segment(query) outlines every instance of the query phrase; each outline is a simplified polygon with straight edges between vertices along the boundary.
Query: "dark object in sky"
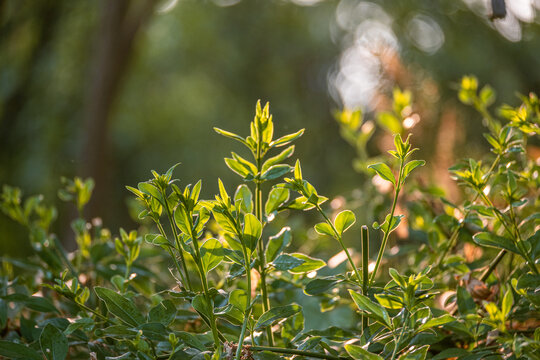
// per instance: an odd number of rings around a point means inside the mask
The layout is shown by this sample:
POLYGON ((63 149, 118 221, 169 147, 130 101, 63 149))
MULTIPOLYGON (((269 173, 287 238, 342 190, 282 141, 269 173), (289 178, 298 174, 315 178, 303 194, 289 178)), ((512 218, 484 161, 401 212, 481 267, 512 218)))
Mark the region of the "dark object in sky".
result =
POLYGON ((507 12, 506 11, 505 0, 491 0, 491 4, 492 12, 490 18, 492 20, 505 18, 507 12))

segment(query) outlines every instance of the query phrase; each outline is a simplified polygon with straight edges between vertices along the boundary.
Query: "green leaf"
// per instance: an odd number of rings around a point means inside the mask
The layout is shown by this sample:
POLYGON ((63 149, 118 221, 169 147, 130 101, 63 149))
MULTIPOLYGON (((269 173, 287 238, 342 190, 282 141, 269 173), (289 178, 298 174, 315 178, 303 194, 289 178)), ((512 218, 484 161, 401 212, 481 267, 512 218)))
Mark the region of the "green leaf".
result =
POLYGON ((249 147, 245 139, 238 135, 231 132, 220 129, 216 127, 214 127, 214 130, 219 134, 236 140, 240 142, 249 147))
POLYGON ((327 235, 333 237, 335 237, 335 234, 332 228, 329 224, 325 222, 322 222, 315 225, 314 228, 317 233, 321 235, 327 235))
POLYGON ((260 238, 262 234, 262 225, 255 215, 249 213, 244 216, 244 220, 243 237, 246 242, 246 246, 252 251, 254 251, 260 238))
POLYGON ((382 360, 384 359, 380 356, 376 354, 371 353, 361 347, 357 345, 350 344, 346 344, 348 345, 345 345, 345 349, 347 352, 353 359, 358 360, 382 360))
POLYGON ((269 238, 268 244, 267 244, 265 253, 266 261, 270 262, 274 261, 279 254, 287 247, 291 240, 291 230, 288 226, 281 229, 279 233, 269 238))
POLYGON ((411 161, 405 164, 403 168, 402 177, 402 182, 404 182, 405 178, 416 168, 420 166, 424 166, 426 162, 423 160, 411 160, 411 161))
POLYGON ((267 201, 265 205, 265 212, 267 216, 278 209, 279 207, 289 199, 289 190, 285 188, 273 188, 269 193, 267 201))
POLYGON ((177 312, 175 304, 170 300, 164 300, 158 304, 151 309, 149 313, 148 320, 150 322, 155 322, 160 323, 167 326, 174 321, 177 312))
POLYGON ((159 234, 146 234, 145 237, 145 241, 150 244, 157 245, 170 245, 168 241, 163 235, 159 234))
POLYGON ((253 200, 252 202, 253 197, 252 193, 248 186, 244 184, 238 186, 234 196, 235 202, 241 201, 241 206, 243 211, 247 213, 251 213, 253 210, 253 200))
POLYGON ((196 296, 195 296, 192 301, 192 306, 200 315, 205 317, 208 322, 211 317, 210 314, 212 314, 213 310, 212 306, 206 300, 205 296, 201 294, 200 294, 196 296))
POLYGON ((478 245, 503 249, 510 251, 517 254, 520 254, 519 250, 515 246, 512 241, 504 237, 488 232, 481 232, 474 235, 473 239, 478 245))
POLYGON ((356 218, 353 212, 349 210, 344 210, 339 213, 336 217, 334 221, 334 225, 339 234, 341 235, 355 223, 356 219, 356 218))
POLYGON ((224 160, 227 166, 231 170, 237 174, 244 178, 248 177, 251 173, 252 177, 254 174, 250 172, 249 168, 248 168, 244 166, 238 161, 234 159, 230 158, 224 158, 224 160))
POLYGON ((359 309, 361 311, 368 316, 379 322, 386 327, 391 328, 392 324, 389 315, 385 309, 380 305, 373 302, 367 297, 363 295, 357 293, 349 289, 349 292, 353 300, 359 309))
POLYGON ((299 259, 288 254, 280 254, 272 263, 272 264, 277 270, 282 271, 287 271, 296 267, 302 266, 301 265, 305 262, 301 259, 299 259))
POLYGON ((307 255, 300 253, 293 253, 289 254, 295 258, 303 261, 304 262, 300 265, 288 270, 290 273, 297 274, 301 274, 317 270, 327 265, 323 260, 311 257, 307 255))
POLYGON ((135 306, 132 301, 117 293, 109 289, 101 287, 95 287, 94 289, 97 295, 106 305, 109 312, 116 316, 128 325, 137 326, 145 322, 145 320, 141 313, 135 306))
POLYGON ((381 112, 377 115, 376 119, 379 124, 380 125, 388 130, 389 132, 394 133, 400 133, 402 130, 402 125, 398 118, 391 113, 389 112, 381 112))
POLYGON ((284 306, 275 307, 262 314, 257 321, 255 325, 255 330, 259 330, 266 327, 271 326, 276 323, 280 320, 288 318, 294 315, 302 310, 302 307, 296 304, 292 304, 284 306))
POLYGON ((0 356, 3 356, 9 359, 17 359, 21 358, 35 360, 43 360, 42 356, 36 351, 29 347, 23 344, 12 342, 13 341, 0 340, 0 356))
POLYGON ((269 168, 261 175, 261 180, 271 180, 276 179, 288 173, 293 169, 290 165, 282 164, 277 164, 279 165, 274 165, 269 168))
POLYGON ((291 145, 279 154, 275 156, 270 158, 263 163, 262 170, 263 172, 270 168, 270 167, 283 161, 291 156, 294 152, 295 146, 291 145))
POLYGON ((295 164, 294 171, 294 178, 297 180, 302 180, 302 174, 300 162, 298 159, 295 164))
POLYGON ((207 349, 206 348, 202 342, 194 335, 190 333, 182 331, 177 331, 173 333, 183 342, 187 345, 191 347, 195 348, 201 351, 205 351, 207 349))
POLYGON ((324 293, 333 287, 341 281, 333 278, 323 279, 325 278, 316 278, 308 283, 305 287, 304 293, 311 296, 318 295, 324 293))
POLYGON ((472 297, 468 291, 464 288, 458 285, 456 294, 457 298, 458 311, 462 315, 472 314, 476 313, 477 307, 472 297))
POLYGON ((390 268, 389 271, 389 273, 392 278, 401 289, 404 290, 407 288, 407 282, 405 277, 399 274, 399 273, 396 269, 392 268, 390 268))
POLYGON ((429 345, 425 345, 421 347, 412 347, 406 352, 401 355, 398 359, 399 360, 423 360, 426 358, 427 352, 429 348, 429 345))
POLYGON ((396 185, 396 181, 394 176, 391 170, 386 164, 382 163, 378 163, 370 165, 369 164, 368 168, 375 170, 380 177, 386 180, 391 182, 395 187, 396 185))
POLYGON ((138 184, 138 189, 142 192, 153 197, 157 200, 163 205, 164 205, 163 197, 161 193, 158 188, 153 185, 153 184, 145 182, 142 182, 138 184))
POLYGON ((301 129, 295 133, 286 135, 277 139, 277 140, 273 141, 268 145, 271 147, 279 147, 284 146, 290 143, 298 138, 303 135, 305 129, 301 129))
POLYGON ((174 214, 174 219, 177 226, 183 234, 185 234, 191 237, 191 221, 190 217, 186 211, 185 207, 181 204, 175 209, 174 214))
POLYGON ((429 320, 420 326, 418 329, 419 332, 427 330, 437 326, 443 325, 447 323, 449 323, 456 320, 454 317, 449 314, 445 314, 441 316, 436 318, 433 318, 429 320))
POLYGON ((67 357, 69 349, 68 341, 65 335, 61 331, 51 324, 47 324, 44 328, 40 336, 39 340, 42 352, 46 356, 47 360, 63 360, 67 357))
POLYGON ((404 306, 401 300, 398 296, 387 294, 376 294, 375 297, 379 303, 381 305, 386 308, 393 309, 402 309, 404 306))
POLYGON ((504 295, 501 307, 501 311, 505 319, 507 319, 509 314, 510 314, 514 301, 512 290, 509 289, 504 295))
POLYGON ((224 257, 224 253, 222 244, 218 240, 211 238, 204 242, 200 249, 201 258, 203 265, 205 271, 208 272, 218 266, 222 261, 224 257))
POLYGON ((230 293, 229 298, 229 303, 243 313, 246 311, 249 305, 249 299, 248 295, 245 290, 241 289, 235 289, 230 293))

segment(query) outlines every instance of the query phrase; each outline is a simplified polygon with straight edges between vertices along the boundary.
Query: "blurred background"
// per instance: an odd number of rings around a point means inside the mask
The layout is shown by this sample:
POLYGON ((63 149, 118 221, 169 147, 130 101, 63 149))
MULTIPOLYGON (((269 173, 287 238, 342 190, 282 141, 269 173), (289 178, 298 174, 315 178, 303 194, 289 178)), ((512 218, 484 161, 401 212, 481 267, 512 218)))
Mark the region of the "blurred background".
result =
MULTIPOLYGON (((214 125, 246 136, 257 99, 270 102, 278 136, 306 127, 306 134, 296 143, 296 157, 302 159, 304 176, 329 198, 358 198, 367 177, 354 169, 355 149, 344 141, 332 113, 343 108, 362 109, 365 119, 390 108, 393 87, 411 90, 414 106, 410 124, 405 124, 413 134, 413 144, 421 149, 415 157, 428 160, 421 177, 442 187, 450 198, 460 197, 446 170, 462 156, 472 156, 488 148, 482 137, 480 117, 457 101, 456 89, 462 75, 475 74, 482 83, 490 83, 497 92, 497 101, 518 104, 516 92, 540 91, 540 0, 506 0, 506 17, 491 21, 491 0, 403 0, 398 2, 389 0, 166 0, 36 1, 0 0, 0 184, 20 186, 26 194, 44 193, 48 203, 59 206, 58 234, 68 234, 73 208, 60 202, 56 194, 62 176, 92 176, 96 182, 94 197, 87 210, 87 217, 100 216, 108 228, 136 227, 128 209, 130 194, 124 187, 149 179, 151 168, 161 172, 181 161, 175 173, 183 185, 203 179, 203 197, 212 197, 217 190, 217 177, 223 179, 231 193, 241 180, 227 168, 222 159, 241 147, 211 130, 214 125)), ((23 255, 30 247, 21 227, 0 215, 0 254, 23 255)), ((389 148, 388 137, 378 130, 369 145, 370 155, 375 156, 389 148)), ((373 220, 370 213, 362 219, 373 220)))

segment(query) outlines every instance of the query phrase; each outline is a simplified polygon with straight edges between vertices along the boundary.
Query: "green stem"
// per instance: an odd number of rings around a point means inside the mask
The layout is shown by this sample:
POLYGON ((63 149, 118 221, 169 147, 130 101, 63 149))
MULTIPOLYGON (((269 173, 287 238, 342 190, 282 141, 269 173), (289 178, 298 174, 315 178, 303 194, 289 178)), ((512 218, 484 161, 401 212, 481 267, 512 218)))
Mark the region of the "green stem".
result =
POLYGON ((400 162, 399 174, 397 182, 395 186, 395 193, 391 209, 388 227, 388 231, 385 232, 383 238, 378 254, 374 269, 369 282, 369 287, 373 283, 382 259, 389 236, 393 221, 395 210, 397 203, 398 198, 401 188, 401 181, 403 168, 404 164, 403 158, 400 162))
MULTIPOLYGON (((465 224, 465 220, 471 211, 472 210, 467 210, 464 215, 463 219, 455 229, 452 234, 448 241, 448 245, 443 251, 437 262, 436 268, 440 268, 444 259, 450 250, 454 247, 456 242, 458 238, 459 232, 464 225, 465 224)), ((501 155, 499 154, 494 161, 490 167, 486 174, 486 178, 484 184, 481 189, 482 193, 490 178, 493 174, 493 171, 500 161, 501 155)), ((478 192, 473 199, 471 203, 474 203, 479 198, 480 194, 478 192)))
POLYGON ((507 253, 507 251, 503 249, 498 254, 491 262, 489 267, 484 272, 481 276, 479 280, 484 283, 488 278, 489 276, 494 270, 507 253))
POLYGON ((188 290, 191 290, 191 284, 187 267, 183 253, 183 250, 180 243, 179 236, 176 230, 176 226, 172 214, 171 210, 167 201, 167 197, 164 190, 161 191, 164 200, 167 213, 170 225, 172 230, 176 245, 180 258, 184 272, 188 290))
POLYGON ((251 315, 251 275, 250 258, 248 254, 247 250, 245 246, 245 242, 243 240, 241 241, 244 255, 246 274, 248 300, 247 304, 249 305, 244 314, 244 318, 241 331, 238 342, 238 345, 235 358, 236 360, 240 360, 241 355, 242 353, 242 349, 245 336, 245 333, 249 319, 251 315))
MULTIPOLYGON (((362 293, 364 296, 368 296, 369 270, 369 233, 367 225, 362 225, 361 230, 362 259, 362 276, 363 274, 362 283, 362 293)), ((364 331, 369 325, 367 316, 362 315, 362 330, 364 331)))
POLYGON ((268 351, 276 353, 296 355, 300 355, 302 356, 320 359, 337 360, 350 360, 349 357, 336 356, 328 354, 317 353, 313 352, 294 349, 282 348, 277 347, 255 346, 251 346, 249 350, 258 351, 268 351))
MULTIPOLYGON (((176 257, 169 246, 167 246, 167 249, 176 266, 178 272, 181 278, 182 283, 184 284, 188 283, 185 280, 183 273, 180 268, 180 266, 176 257)), ((167 239, 167 237, 163 227, 160 222, 156 222, 157 225, 160 232, 163 237, 167 239)))
POLYGON ((407 311, 400 334, 396 342, 391 358, 391 360, 394 360, 398 349, 403 335, 404 331, 406 327, 409 316, 409 312, 407 311))
POLYGON ((203 266, 202 262, 202 258, 200 252, 198 240, 194 231, 192 220, 192 214, 190 214, 189 219, 189 223, 190 235, 192 239, 192 244, 194 248, 196 256, 195 255, 195 260, 200 277, 203 288, 204 293, 206 300, 211 307, 210 320, 210 325, 215 345, 217 351, 221 354, 221 344, 217 327, 214 315, 214 305, 213 301, 210 296, 208 286, 208 281, 203 266))
POLYGON ((316 208, 318 212, 322 215, 328 225, 332 228, 334 235, 334 236, 339 243, 346 255, 351 267, 352 267, 356 277, 357 281, 357 282, 361 287, 361 280, 362 278, 359 273, 357 268, 354 263, 350 254, 343 242, 342 237, 337 230, 332 222, 325 213, 320 206, 321 205, 315 204, 316 208))
MULTIPOLYGON (((265 312, 269 311, 271 307, 266 284, 266 263, 263 240, 260 238, 257 245, 257 250, 259 261, 259 271, 261 279, 261 287, 263 311, 265 312)), ((256 187, 255 195, 256 199, 255 204, 256 215, 261 224, 263 224, 263 214, 262 195, 261 182, 257 179, 255 182, 256 187)), ((262 159, 260 145, 262 138, 257 143, 257 152, 256 157, 257 173, 260 174, 262 170, 262 159)), ((268 342, 270 346, 274 346, 274 336, 271 327, 267 327, 267 332, 268 342)))
POLYGON ((516 237, 516 234, 513 234, 508 225, 498 210, 487 196, 482 192, 480 192, 481 195, 486 204, 492 208, 497 218, 501 223, 510 236, 516 246, 521 253, 522 256, 526 261, 528 265, 535 274, 540 275, 540 274, 533 261, 530 257, 520 238, 519 233, 517 233, 518 237, 516 237))

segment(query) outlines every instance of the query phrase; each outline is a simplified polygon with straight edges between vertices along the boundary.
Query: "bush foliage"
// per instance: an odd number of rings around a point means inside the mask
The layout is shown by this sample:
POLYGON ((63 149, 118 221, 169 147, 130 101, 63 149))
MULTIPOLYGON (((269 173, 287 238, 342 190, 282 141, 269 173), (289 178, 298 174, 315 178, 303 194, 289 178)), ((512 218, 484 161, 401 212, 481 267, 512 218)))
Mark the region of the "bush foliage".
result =
POLYGON ((302 172, 300 161, 288 162, 304 129, 277 138, 268 105, 258 104, 247 138, 216 127, 215 131, 244 145, 249 158, 233 152, 224 163, 243 179, 233 192, 218 178, 219 193, 211 200, 200 199, 201 181, 185 185, 173 176, 177 165, 162 173, 152 171, 152 178, 128 189, 139 202, 141 226, 139 230, 120 230, 116 237, 96 219, 89 222, 83 215, 95 184, 89 179, 64 180, 58 197, 74 204, 79 216, 71 223, 78 249, 68 254, 50 227, 57 214, 40 196, 24 197, 18 188, 4 186, 1 201, 2 212, 27 229, 35 255, 28 259, 1 258, 0 307, 0 356, 16 359, 280 359, 286 358, 353 359, 537 359, 540 347, 539 308, 540 260, 539 164, 527 155, 527 142, 540 134, 540 103, 536 95, 522 96, 520 107, 502 106, 494 116, 489 110, 496 96, 488 85, 480 89, 475 77, 464 77, 458 99, 478 110, 487 129, 485 137, 493 149, 481 159, 464 159, 449 170, 463 188, 467 199, 456 205, 441 193, 414 180, 414 175, 425 162, 414 158, 413 140, 402 125, 411 108, 411 93, 395 90, 393 111, 376 114, 379 131, 394 133, 394 147, 386 157, 371 158, 366 148, 376 129, 372 122, 363 121, 361 112, 345 110, 336 115, 343 137, 357 149, 355 168, 389 184, 391 204, 371 227, 362 226, 358 250, 347 248, 344 239, 363 207, 330 214, 327 200, 302 172), (328 270, 326 261, 298 251, 302 246, 293 240, 294 227, 295 212, 314 211, 322 221, 313 226, 318 236, 333 238, 349 270, 328 270), (328 317, 326 329, 305 328, 304 297, 314 298, 323 313, 342 307, 356 313, 355 326, 345 327, 328 317), (401 226, 417 235, 396 251, 386 251, 390 235, 401 226), (376 248, 377 255, 372 260, 368 247, 376 248), (355 255, 361 253, 361 265, 355 255))

